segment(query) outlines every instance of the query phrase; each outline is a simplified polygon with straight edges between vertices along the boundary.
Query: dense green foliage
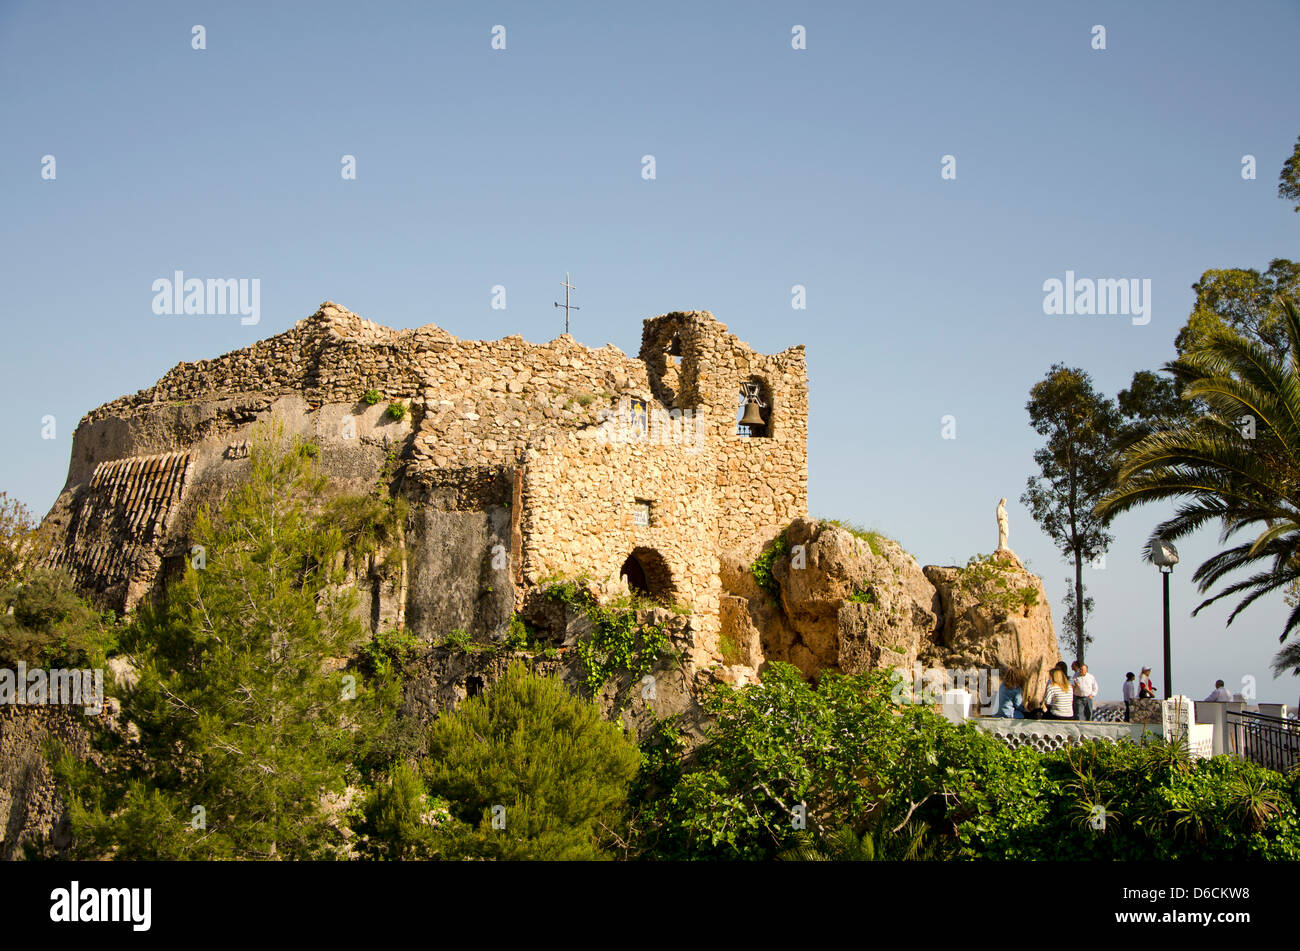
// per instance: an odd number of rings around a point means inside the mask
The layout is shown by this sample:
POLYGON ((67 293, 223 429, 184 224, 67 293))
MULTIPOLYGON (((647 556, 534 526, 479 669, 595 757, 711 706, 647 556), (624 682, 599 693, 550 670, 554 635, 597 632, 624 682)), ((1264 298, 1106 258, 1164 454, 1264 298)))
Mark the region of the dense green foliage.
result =
POLYGON ((850 677, 825 672, 817 688, 805 683, 794 668, 774 663, 767 668, 763 683, 736 691, 720 686, 706 701, 716 720, 704 744, 689 759, 667 725, 643 745, 643 767, 634 787, 636 835, 644 853, 654 857, 731 859, 912 857, 1034 859, 1073 858, 1300 858, 1300 780, 1227 758, 1192 762, 1183 748, 1170 744, 1097 743, 1041 756, 1031 749, 1013 750, 969 724, 955 726, 925 706, 892 702, 890 677, 883 673, 850 677), (1098 805, 1107 812, 1097 829, 1098 805))
POLYGON ((118 625, 112 612, 100 613, 87 604, 78 595, 71 579, 63 569, 37 568, 23 573, 0 591, 0 667, 13 667, 20 661, 31 667, 56 668, 85 668, 102 666, 108 653, 114 648, 118 625))
POLYGON ((451 817, 440 832, 441 856, 513 859, 590 859, 603 857, 612 831, 620 828, 629 785, 640 762, 636 744, 617 724, 604 721, 596 704, 574 696, 556 679, 534 674, 516 662, 499 682, 438 719, 430 731, 424 771, 426 787, 449 802, 451 817))
POLYGON ((1175 340, 1175 348, 1180 356, 1199 348, 1213 337, 1227 333, 1256 342, 1278 357, 1284 357, 1289 347, 1284 324, 1284 302, 1300 293, 1300 264, 1280 258, 1272 260, 1266 270, 1232 268, 1207 270, 1192 287, 1196 297, 1191 314, 1175 340))
POLYGON ((61 568, 40 567, 50 539, 39 531, 37 522, 24 505, 0 492, 0 667, 14 668, 20 661, 31 667, 56 668, 80 668, 101 666, 115 642, 117 621, 113 614, 96 611, 79 597, 71 577, 61 568))
POLYGON ((142 607, 123 635, 122 647, 139 669, 138 684, 121 688, 124 715, 139 728, 139 743, 122 746, 116 734, 104 734, 106 765, 101 773, 62 756, 57 768, 68 794, 77 855, 128 858, 321 858, 338 854, 341 845, 327 796, 341 796, 369 759, 380 760, 396 692, 367 684, 359 672, 341 673, 332 659, 346 657, 365 640, 350 591, 338 587, 343 537, 322 515, 317 503, 326 485, 302 443, 286 449, 265 432, 253 442, 249 481, 230 491, 217 511, 199 513, 191 537, 205 552, 159 605, 142 607))
POLYGON ((1203 761, 1189 761, 1185 747, 1157 742, 1146 745, 1096 742, 1043 755, 1023 751, 1003 757, 1010 766, 990 788, 988 807, 957 826, 958 855, 976 858, 1007 859, 1238 860, 1252 858, 1293 861, 1300 857, 1300 777, 1288 777, 1252 764, 1222 756, 1203 761))
POLYGON ((553 582, 546 590, 547 597, 564 603, 583 612, 593 625, 590 635, 578 641, 573 652, 582 664, 585 687, 594 695, 615 676, 626 673, 635 681, 651 671, 657 663, 674 652, 664 624, 646 620, 641 612, 660 606, 635 596, 622 598, 608 604, 600 604, 582 580, 553 582))
POLYGON ((960 730, 920 705, 897 705, 891 700, 890 677, 883 673, 853 678, 825 672, 816 689, 805 682, 795 668, 780 663, 767 666, 762 683, 735 690, 720 685, 706 697, 705 705, 716 721, 689 764, 663 754, 668 742, 661 737, 647 759, 638 789, 650 790, 638 807, 637 825, 647 852, 670 858, 768 859, 801 845, 804 831, 819 843, 846 825, 859 835, 870 829, 894 829, 914 820, 932 825, 945 819, 949 800, 973 806, 984 798, 978 769, 990 758, 989 745, 997 742, 972 730, 960 730))

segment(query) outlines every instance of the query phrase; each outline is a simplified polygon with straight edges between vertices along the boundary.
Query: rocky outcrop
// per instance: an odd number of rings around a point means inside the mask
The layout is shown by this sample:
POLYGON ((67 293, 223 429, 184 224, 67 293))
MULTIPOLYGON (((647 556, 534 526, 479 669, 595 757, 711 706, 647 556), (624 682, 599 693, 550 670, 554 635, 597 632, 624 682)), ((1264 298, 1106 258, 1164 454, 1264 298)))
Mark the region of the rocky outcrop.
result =
POLYGON ((782 532, 761 533, 720 558, 722 589, 722 636, 739 663, 755 670, 772 661, 790 662, 810 678, 827 669, 846 673, 914 666, 953 669, 1022 667, 1031 676, 1026 696, 1037 697, 1045 687, 1047 672, 1060 658, 1047 597, 1040 581, 1008 551, 999 566, 1009 590, 1033 589, 1036 603, 1019 610, 1006 610, 994 600, 976 597, 960 584, 961 569, 921 565, 897 543, 880 535, 860 536, 829 522, 798 518, 782 532), (750 567, 779 533, 785 550, 772 561, 771 572, 777 587, 775 595, 759 586, 750 567))
POLYGON ((1040 579, 1026 570, 1013 554, 999 553, 1009 590, 1033 589, 1035 604, 1009 609, 980 600, 959 584, 960 568, 928 566, 923 570, 939 596, 941 622, 921 659, 923 664, 948 668, 1005 668, 1012 665, 1020 667, 1028 677, 1024 695, 1031 700, 1041 697, 1046 688, 1049 670, 1061 659, 1047 595, 1040 579))

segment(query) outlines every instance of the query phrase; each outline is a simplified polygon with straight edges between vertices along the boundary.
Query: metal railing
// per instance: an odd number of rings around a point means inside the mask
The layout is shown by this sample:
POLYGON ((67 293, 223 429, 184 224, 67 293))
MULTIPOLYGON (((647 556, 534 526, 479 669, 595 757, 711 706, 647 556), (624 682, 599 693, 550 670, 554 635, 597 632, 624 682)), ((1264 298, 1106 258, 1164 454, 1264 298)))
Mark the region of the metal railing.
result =
POLYGON ((1278 771, 1287 772, 1300 764, 1300 720, 1285 719, 1256 713, 1227 711, 1226 718, 1225 752, 1278 771))

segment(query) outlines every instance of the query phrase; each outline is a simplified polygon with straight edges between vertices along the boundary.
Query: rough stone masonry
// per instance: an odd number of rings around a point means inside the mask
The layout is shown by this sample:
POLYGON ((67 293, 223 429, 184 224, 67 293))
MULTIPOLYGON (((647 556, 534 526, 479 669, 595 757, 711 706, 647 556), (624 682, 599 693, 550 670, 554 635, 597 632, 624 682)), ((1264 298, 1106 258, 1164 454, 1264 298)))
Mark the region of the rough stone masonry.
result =
POLYGON ((495 341, 460 340, 435 325, 395 332, 328 302, 288 331, 215 359, 180 364, 150 388, 99 407, 79 422, 66 485, 46 520, 62 538, 54 556, 100 604, 126 611, 184 567, 189 527, 200 504, 216 502, 248 470, 247 449, 255 424, 270 419, 321 444, 320 462, 340 491, 367 491, 391 459, 399 465, 401 492, 412 505, 399 576, 359 570, 358 585, 373 627, 403 624, 430 641, 460 627, 480 639, 499 639, 530 590, 545 578, 587 576, 606 594, 628 585, 659 601, 683 605, 691 618, 690 663, 702 667, 719 658, 720 552, 775 533, 807 511, 807 379, 802 345, 772 356, 756 353, 707 312, 674 312, 644 321, 641 354, 632 359, 611 344, 593 351, 566 334, 542 345, 514 336, 495 341), (737 410, 744 394, 759 395, 763 425, 740 430, 737 410), (371 406, 362 398, 370 390, 382 398, 371 406))
POLYGON ((319 460, 338 492, 368 493, 382 476, 410 503, 397 560, 382 551, 352 571, 372 631, 402 625, 431 643, 460 628, 479 641, 502 641, 516 612, 535 618, 538 588, 547 579, 587 577, 602 598, 631 588, 684 614, 685 679, 708 669, 733 682, 756 676, 770 659, 792 662, 811 677, 824 668, 850 672, 923 660, 937 665, 1024 666, 1035 690, 1059 655, 1043 585, 1008 552, 1017 587, 1035 587, 1039 604, 1009 618, 959 592, 956 568, 922 567, 892 541, 876 552, 839 526, 807 520, 808 384, 803 346, 759 355, 706 311, 674 312, 645 320, 638 358, 609 345, 593 351, 566 334, 540 345, 512 336, 496 341, 462 341, 433 324, 402 332, 382 327, 328 301, 288 331, 214 359, 178 365, 152 387, 97 408, 79 422, 66 484, 46 520, 60 539, 53 556, 101 605, 125 612, 183 570, 194 515, 245 476, 254 426, 269 420, 320 444, 319 460), (772 565, 782 592, 775 599, 755 587, 748 565, 782 531, 814 555, 808 571, 792 570, 787 556, 772 565), (739 409, 757 398, 761 425, 738 426, 739 409), (875 605, 855 600, 870 587, 875 605))

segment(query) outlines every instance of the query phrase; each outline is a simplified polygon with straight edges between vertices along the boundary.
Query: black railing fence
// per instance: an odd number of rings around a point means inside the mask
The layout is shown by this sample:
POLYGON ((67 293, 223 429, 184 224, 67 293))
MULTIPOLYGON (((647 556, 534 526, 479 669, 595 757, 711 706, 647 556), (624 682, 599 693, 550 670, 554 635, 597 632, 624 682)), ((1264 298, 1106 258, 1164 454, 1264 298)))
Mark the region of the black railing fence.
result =
POLYGON ((1300 720, 1288 719, 1255 713, 1228 711, 1226 717, 1225 752, 1249 760, 1265 767, 1285 772, 1300 764, 1300 720))

